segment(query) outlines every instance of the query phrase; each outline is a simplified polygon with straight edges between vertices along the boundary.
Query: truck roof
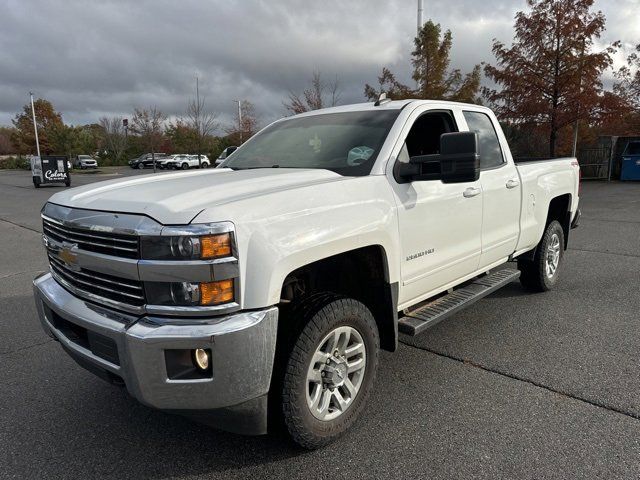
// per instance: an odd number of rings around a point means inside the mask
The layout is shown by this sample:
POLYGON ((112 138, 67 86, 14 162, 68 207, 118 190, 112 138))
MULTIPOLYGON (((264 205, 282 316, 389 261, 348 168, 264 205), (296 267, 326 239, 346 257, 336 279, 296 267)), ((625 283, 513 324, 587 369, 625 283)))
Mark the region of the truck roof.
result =
POLYGON ((294 116, 299 117, 323 114, 351 112, 368 111, 395 110, 399 110, 410 104, 419 105, 425 105, 432 104, 442 106, 442 104, 449 104, 453 106, 466 106, 476 108, 490 109, 481 105, 441 100, 406 99, 404 100, 393 100, 385 102, 378 106, 375 106, 374 102, 359 103, 325 108, 318 110, 311 110, 294 116))

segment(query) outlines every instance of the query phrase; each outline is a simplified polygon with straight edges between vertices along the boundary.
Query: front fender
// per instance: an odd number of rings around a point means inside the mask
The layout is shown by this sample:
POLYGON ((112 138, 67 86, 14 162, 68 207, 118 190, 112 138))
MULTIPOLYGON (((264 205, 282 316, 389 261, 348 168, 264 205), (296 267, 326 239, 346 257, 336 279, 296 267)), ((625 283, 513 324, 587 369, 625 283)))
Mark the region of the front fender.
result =
MULTIPOLYGON (((395 205, 387 180, 384 176, 371 176, 346 179, 342 181, 293 189, 236 202, 226 207, 227 219, 235 224, 239 253, 242 309, 259 308, 279 303, 283 281, 289 273, 296 269, 322 259, 362 247, 373 245, 381 246, 386 256, 389 283, 397 282, 399 278, 399 253, 397 220, 395 205)), ((223 213, 212 209, 197 218, 197 222, 222 220, 223 213)))

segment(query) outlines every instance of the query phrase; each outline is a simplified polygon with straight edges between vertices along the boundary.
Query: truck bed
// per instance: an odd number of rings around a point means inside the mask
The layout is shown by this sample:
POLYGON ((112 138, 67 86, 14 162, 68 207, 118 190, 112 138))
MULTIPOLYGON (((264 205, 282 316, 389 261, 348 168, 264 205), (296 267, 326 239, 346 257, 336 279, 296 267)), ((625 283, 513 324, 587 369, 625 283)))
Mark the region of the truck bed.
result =
POLYGON ((521 221, 521 231, 517 246, 516 252, 523 252, 536 246, 546 225, 545 221, 550 200, 562 195, 569 195, 570 209, 573 215, 577 211, 578 198, 576 194, 567 194, 567 192, 578 192, 579 176, 579 166, 576 158, 570 157, 563 158, 531 159, 516 160, 516 168, 520 177, 522 188, 521 221))

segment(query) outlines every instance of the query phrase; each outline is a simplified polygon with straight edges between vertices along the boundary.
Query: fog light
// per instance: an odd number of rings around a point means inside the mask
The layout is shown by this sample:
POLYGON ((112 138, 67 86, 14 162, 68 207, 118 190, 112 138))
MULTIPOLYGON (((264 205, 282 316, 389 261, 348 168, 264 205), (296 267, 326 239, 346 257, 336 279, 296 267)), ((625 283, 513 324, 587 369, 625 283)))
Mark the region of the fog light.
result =
POLYGON ((193 352, 194 361, 198 368, 202 370, 207 370, 209 367, 209 354, 206 349, 197 348, 193 352))

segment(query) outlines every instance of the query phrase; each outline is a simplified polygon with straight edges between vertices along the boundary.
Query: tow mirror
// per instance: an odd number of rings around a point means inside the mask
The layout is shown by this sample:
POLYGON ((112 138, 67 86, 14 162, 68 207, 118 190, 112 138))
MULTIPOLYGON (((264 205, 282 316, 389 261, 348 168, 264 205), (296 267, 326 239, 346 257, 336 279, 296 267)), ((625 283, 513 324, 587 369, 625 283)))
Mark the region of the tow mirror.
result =
POLYGON ((478 153, 478 140, 476 132, 456 132, 442 134, 440 138, 440 154, 416 156, 411 157, 409 163, 398 163, 398 176, 402 182, 428 180, 440 180, 444 183, 458 183, 478 181, 480 173, 480 157, 478 153))

